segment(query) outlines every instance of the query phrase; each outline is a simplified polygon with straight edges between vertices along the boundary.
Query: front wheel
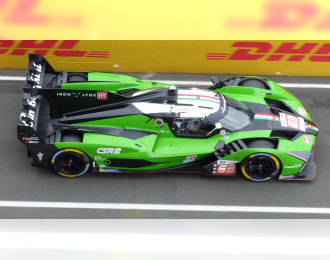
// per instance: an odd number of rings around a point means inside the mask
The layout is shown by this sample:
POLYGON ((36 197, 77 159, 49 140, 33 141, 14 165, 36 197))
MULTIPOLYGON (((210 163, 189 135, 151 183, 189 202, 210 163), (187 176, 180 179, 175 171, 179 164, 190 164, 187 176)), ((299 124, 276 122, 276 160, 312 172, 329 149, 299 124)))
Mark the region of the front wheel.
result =
POLYGON ((254 181, 266 181, 277 175, 280 171, 280 161, 278 158, 271 154, 265 153, 257 153, 249 156, 242 161, 240 165, 241 165, 241 170, 243 175, 248 179, 254 181))
POLYGON ((88 156, 86 154, 79 150, 75 149, 63 149, 54 154, 54 155, 51 160, 51 167, 60 175, 66 177, 77 177, 83 175, 89 169, 90 165, 90 160, 88 156))

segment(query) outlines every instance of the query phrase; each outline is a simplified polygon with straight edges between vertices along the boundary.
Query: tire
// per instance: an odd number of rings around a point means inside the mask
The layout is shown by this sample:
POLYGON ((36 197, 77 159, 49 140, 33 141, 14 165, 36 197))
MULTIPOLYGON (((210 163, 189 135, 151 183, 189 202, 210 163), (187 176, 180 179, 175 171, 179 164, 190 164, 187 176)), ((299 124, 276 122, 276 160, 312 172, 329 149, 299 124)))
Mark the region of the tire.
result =
POLYGON ((237 85, 240 86, 252 87, 254 88, 265 89, 269 90, 269 88, 262 80, 256 79, 246 79, 244 80, 243 80, 237 85))
POLYGON ((245 158, 240 164, 241 169, 243 176, 250 180, 260 182, 269 180, 279 174, 281 167, 281 163, 279 159, 272 154, 264 153, 255 153, 245 158))
POLYGON ((90 167, 90 159, 86 154, 79 150, 75 149, 63 149, 54 154, 51 160, 51 165, 52 169, 60 175, 64 177, 77 177, 82 175, 88 171, 90 167))
POLYGON ((277 145, 275 141, 271 140, 259 139, 255 140, 247 140, 246 142, 246 146, 247 144, 248 148, 261 148, 272 149, 276 149, 277 145))
POLYGON ((73 82, 84 82, 88 81, 88 75, 84 73, 74 72, 73 73, 69 73, 68 76, 67 81, 68 83, 73 82))

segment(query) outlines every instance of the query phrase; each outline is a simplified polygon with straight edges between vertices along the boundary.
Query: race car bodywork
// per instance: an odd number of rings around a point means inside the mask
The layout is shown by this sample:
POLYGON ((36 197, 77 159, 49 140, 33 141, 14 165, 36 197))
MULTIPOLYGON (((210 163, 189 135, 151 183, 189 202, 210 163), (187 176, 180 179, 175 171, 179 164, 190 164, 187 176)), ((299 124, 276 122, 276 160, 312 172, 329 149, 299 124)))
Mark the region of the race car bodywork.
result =
POLYGON ((241 76, 231 78, 223 82, 212 76, 213 85, 209 89, 195 88, 185 88, 163 83, 140 80, 129 76, 96 72, 56 72, 42 55, 30 54, 22 107, 17 128, 18 139, 28 148, 28 155, 32 157, 34 166, 51 167, 62 176, 69 177, 79 176, 91 169, 94 172, 148 173, 155 172, 185 172, 200 173, 211 176, 235 176, 241 172, 246 178, 256 181, 266 181, 277 175, 279 180, 314 180, 316 173, 316 167, 313 161, 315 146, 315 138, 318 133, 318 129, 299 100, 273 81, 261 77, 241 76))

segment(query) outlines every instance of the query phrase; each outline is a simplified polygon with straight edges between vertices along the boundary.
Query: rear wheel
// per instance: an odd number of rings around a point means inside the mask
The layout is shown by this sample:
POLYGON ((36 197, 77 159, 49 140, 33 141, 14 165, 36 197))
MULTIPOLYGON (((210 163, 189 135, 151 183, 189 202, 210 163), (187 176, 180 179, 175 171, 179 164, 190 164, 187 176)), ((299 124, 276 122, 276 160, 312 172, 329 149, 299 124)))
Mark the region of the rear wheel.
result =
POLYGON ((54 154, 54 155, 51 160, 51 165, 54 170, 60 175, 66 177, 77 177, 82 175, 87 172, 90 166, 90 160, 88 156, 81 151, 76 149, 63 149, 54 154))
POLYGON ((240 165, 241 165, 241 170, 243 175, 248 179, 254 181, 266 181, 277 175, 280 171, 280 161, 278 158, 271 154, 265 153, 257 153, 249 156, 242 161, 240 165))
POLYGON ((249 79, 245 79, 241 81, 238 85, 239 86, 243 86, 257 88, 262 89, 266 89, 270 90, 269 89, 267 86, 267 85, 263 80, 259 79, 253 79, 247 78, 249 79))

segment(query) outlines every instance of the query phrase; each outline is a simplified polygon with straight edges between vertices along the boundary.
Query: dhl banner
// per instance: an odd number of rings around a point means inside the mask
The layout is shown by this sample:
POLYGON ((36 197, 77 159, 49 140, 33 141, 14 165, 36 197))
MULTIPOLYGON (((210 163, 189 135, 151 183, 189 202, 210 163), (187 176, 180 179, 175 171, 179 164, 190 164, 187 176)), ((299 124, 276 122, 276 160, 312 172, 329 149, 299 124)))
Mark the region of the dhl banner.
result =
POLYGON ((206 41, 93 41, 63 40, 24 40, 20 41, 8 40, 0 40, 0 69, 26 69, 28 62, 28 53, 38 53, 45 56, 55 70, 89 71, 120 72, 167 73, 227 74, 260 75, 316 76, 330 76, 330 41, 206 41))
POLYGON ((209 0, 199 1, 177 0, 124 0, 120 1, 110 0, 17 0, 0 0, 0 39, 67 39, 114 40, 241 40, 300 40, 307 39, 330 40, 330 0, 241 0, 229 1, 209 0))

